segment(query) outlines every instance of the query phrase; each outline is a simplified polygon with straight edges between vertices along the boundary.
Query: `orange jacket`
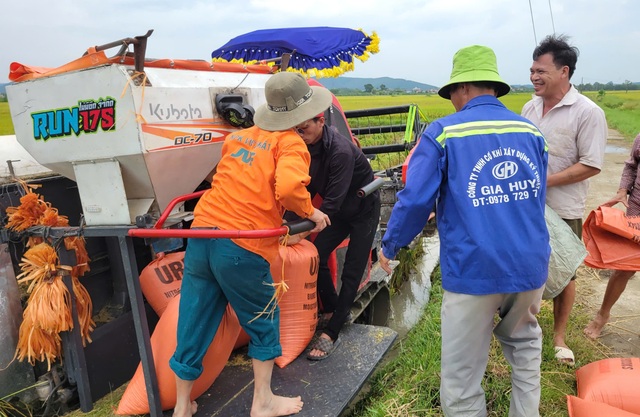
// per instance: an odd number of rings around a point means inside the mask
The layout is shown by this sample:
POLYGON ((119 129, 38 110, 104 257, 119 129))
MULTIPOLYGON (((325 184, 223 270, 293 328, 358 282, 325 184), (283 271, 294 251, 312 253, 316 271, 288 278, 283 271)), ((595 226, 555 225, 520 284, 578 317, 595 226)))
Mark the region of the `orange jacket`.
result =
MULTIPOLYGON (((255 126, 250 128, 231 133, 226 138, 222 148, 222 155, 212 182, 212 188, 202 196, 195 209, 192 227, 217 227, 223 230, 251 230, 276 228, 282 224, 282 216, 285 209, 294 212, 303 218, 309 217, 314 212, 309 193, 306 188, 310 181, 309 170, 310 156, 306 146, 300 137, 293 131, 274 132, 266 131, 255 126)), ((271 261, 278 254, 278 237, 259 239, 232 239, 236 244, 271 261)))

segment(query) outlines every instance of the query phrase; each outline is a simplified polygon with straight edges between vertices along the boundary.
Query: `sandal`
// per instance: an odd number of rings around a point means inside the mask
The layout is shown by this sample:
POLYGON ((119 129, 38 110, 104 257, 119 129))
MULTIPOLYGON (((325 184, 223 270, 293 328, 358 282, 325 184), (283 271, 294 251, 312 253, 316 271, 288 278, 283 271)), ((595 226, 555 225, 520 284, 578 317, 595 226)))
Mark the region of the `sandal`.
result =
POLYGON ((574 354, 571 349, 567 347, 559 346, 555 346, 554 349, 555 353, 555 357, 559 363, 567 365, 571 367, 575 366, 575 359, 574 354))
POLYGON ((308 355, 307 356, 307 360, 318 361, 323 360, 327 358, 339 345, 341 340, 339 336, 333 343, 330 339, 319 337, 311 346, 311 350, 308 355), (324 353, 319 356, 311 356, 310 352, 315 349, 319 350, 324 353))

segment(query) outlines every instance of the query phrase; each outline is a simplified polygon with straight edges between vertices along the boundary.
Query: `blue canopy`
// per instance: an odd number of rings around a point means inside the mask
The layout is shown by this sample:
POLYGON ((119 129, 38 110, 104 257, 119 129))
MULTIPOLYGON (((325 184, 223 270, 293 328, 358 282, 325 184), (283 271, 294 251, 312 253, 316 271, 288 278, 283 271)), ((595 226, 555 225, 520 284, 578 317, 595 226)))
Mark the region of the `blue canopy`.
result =
POLYGON ((375 32, 370 36, 359 30, 329 27, 304 27, 298 28, 267 29, 255 31, 233 38, 222 47, 212 52, 212 58, 214 62, 230 62, 248 64, 253 64, 268 60, 281 58, 284 53, 291 53, 295 50, 289 62, 287 70, 299 72, 306 76, 325 77, 336 77, 347 71, 353 70, 355 57, 363 62, 367 60, 370 54, 379 52, 379 40, 375 32))

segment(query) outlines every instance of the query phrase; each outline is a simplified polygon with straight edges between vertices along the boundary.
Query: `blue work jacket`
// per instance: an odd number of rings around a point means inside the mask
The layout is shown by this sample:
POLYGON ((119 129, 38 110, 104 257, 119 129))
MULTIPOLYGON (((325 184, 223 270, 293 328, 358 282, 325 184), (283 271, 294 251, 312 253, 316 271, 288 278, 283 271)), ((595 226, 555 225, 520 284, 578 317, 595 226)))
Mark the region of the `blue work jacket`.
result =
POLYGON ((448 291, 465 294, 478 295, 521 292, 539 288, 546 282, 550 250, 549 236, 544 216, 548 153, 544 137, 530 121, 512 112, 493 96, 483 95, 470 100, 460 111, 431 123, 423 134, 410 159, 404 189, 398 193, 398 200, 393 209, 382 243, 382 251, 390 260, 423 229, 430 213, 435 210, 440 241, 440 262, 443 288, 448 291))

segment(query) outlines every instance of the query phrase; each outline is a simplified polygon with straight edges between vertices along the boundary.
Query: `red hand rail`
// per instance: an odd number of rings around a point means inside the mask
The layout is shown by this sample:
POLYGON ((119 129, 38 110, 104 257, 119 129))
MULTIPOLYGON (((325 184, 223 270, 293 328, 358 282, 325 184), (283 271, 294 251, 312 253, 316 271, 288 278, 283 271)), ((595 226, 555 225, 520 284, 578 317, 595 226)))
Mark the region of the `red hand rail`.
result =
POLYGON ((170 214, 175 205, 181 202, 202 196, 208 190, 204 190, 174 198, 169 204, 156 223, 153 228, 145 229, 146 228, 130 229, 127 236, 142 238, 248 238, 253 239, 275 237, 285 235, 290 232, 293 227, 297 230, 294 233, 313 229, 316 224, 307 219, 272 229, 246 230, 229 230, 207 229, 163 229, 163 225, 170 214))
POLYGON ((172 200, 167 207, 158 220, 154 226, 155 229, 162 229, 164 223, 177 203, 185 201, 192 199, 197 198, 203 195, 207 190, 203 190, 197 192, 177 197, 172 200))
POLYGON ((272 229, 250 230, 229 230, 207 229, 157 229, 153 228, 147 229, 130 229, 127 234, 132 237, 147 238, 253 238, 251 239, 262 238, 275 237, 284 235, 288 233, 290 227, 282 226, 281 227, 272 229))

